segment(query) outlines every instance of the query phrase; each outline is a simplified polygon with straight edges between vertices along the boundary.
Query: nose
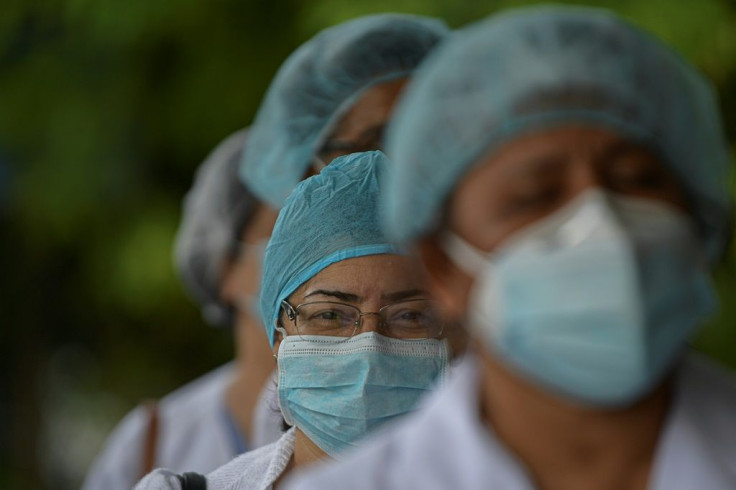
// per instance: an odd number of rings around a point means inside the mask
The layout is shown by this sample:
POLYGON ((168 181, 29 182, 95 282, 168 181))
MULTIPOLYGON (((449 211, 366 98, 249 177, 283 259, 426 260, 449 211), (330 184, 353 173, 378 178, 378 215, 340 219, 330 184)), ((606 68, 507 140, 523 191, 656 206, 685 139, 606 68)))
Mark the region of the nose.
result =
POLYGON ((359 320, 359 328, 362 333, 371 332, 379 332, 381 328, 381 324, 380 317, 379 313, 373 312, 367 313, 361 313, 359 320))
POLYGON ((570 192, 575 196, 579 195, 585 191, 596 188, 602 189, 605 188, 605 182, 601 175, 594 159, 589 155, 585 155, 577 158, 571 168, 569 187, 570 192))

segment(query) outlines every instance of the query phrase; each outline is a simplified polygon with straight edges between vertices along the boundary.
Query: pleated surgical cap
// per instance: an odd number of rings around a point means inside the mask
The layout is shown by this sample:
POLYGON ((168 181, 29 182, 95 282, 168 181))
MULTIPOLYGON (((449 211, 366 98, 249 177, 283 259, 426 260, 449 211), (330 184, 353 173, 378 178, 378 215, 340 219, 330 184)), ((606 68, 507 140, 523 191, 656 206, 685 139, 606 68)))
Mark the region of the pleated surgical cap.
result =
POLYGON ((462 177, 483 157, 492 155, 501 145, 528 132, 555 125, 578 123, 607 127, 654 149, 688 192, 712 259, 720 253, 729 234, 730 198, 725 184, 730 160, 714 92, 706 79, 692 66, 664 44, 605 10, 563 7, 537 7, 497 15, 458 31, 430 56, 414 76, 387 131, 387 151, 395 165, 386 188, 385 226, 388 237, 400 242, 411 242, 437 229, 444 204, 462 177))
POLYGON ((355 257, 399 252, 395 246, 386 243, 380 228, 378 215, 379 193, 379 174, 385 171, 387 159, 379 150, 353 154, 337 158, 319 174, 299 183, 281 209, 265 253, 260 302, 263 320, 270 341, 273 346, 275 327, 281 303, 299 287, 331 264, 355 257))
POLYGON ((419 16, 395 14, 382 14, 362 17, 324 30, 298 48, 282 65, 270 86, 253 124, 241 171, 249 186, 261 199, 278 209, 297 183, 303 179, 321 145, 337 123, 364 91, 378 84, 410 75, 429 51, 449 32, 444 23, 438 20, 419 16))
POLYGON ((231 322, 230 307, 221 300, 220 293, 225 264, 239 242, 240 234, 260 202, 245 188, 238 178, 238 169, 243 148, 247 138, 247 130, 243 129, 228 137, 215 148, 201 165, 196 174, 193 185, 184 199, 181 223, 175 241, 174 254, 175 266, 188 291, 200 303, 205 320, 214 325, 224 326, 231 322))

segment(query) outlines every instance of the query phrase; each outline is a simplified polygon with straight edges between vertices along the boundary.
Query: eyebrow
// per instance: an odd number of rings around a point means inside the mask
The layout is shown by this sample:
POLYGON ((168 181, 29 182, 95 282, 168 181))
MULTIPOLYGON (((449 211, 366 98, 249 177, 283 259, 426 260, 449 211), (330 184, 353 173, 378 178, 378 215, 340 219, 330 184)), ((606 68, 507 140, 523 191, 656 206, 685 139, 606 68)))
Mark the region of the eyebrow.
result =
POLYGON ((320 289, 312 292, 304 296, 305 299, 316 295, 327 296, 339 299, 343 301, 355 303, 359 302, 362 298, 359 296, 354 294, 336 290, 328 290, 320 289))
MULTIPOLYGON (((359 303, 364 299, 358 295, 337 290, 328 290, 320 289, 309 293, 304 296, 304 299, 314 296, 327 296, 338 299, 342 301, 353 303, 359 303)), ((425 290, 419 289, 413 289, 409 290, 404 290, 381 295, 381 302, 396 302, 415 297, 428 296, 428 294, 425 290)))
POLYGON ((358 137, 360 139, 366 138, 374 136, 382 136, 385 131, 386 127, 385 121, 380 123, 376 124, 367 128, 360 133, 358 137))
POLYGON ((410 290, 399 291, 387 294, 382 295, 381 298, 382 302, 397 302, 411 298, 422 296, 426 297, 428 294, 425 290, 419 289, 412 289, 410 290))
POLYGON ((657 159, 656 153, 649 147, 641 143, 624 139, 622 139, 613 143, 604 150, 598 158, 599 161, 606 162, 614 161, 618 158, 631 154, 639 154, 651 158, 657 159))
POLYGON ((322 147, 321 151, 339 149, 344 145, 361 143, 370 137, 374 137, 381 138, 386 128, 386 122, 381 122, 365 129, 355 136, 350 138, 344 136, 336 137, 335 135, 341 132, 342 128, 338 125, 338 127, 332 135, 328 137, 322 147))
POLYGON ((534 174, 545 173, 556 173, 563 164, 567 163, 567 157, 561 152, 544 155, 531 155, 523 159, 516 165, 511 168, 509 174, 514 176, 534 174))

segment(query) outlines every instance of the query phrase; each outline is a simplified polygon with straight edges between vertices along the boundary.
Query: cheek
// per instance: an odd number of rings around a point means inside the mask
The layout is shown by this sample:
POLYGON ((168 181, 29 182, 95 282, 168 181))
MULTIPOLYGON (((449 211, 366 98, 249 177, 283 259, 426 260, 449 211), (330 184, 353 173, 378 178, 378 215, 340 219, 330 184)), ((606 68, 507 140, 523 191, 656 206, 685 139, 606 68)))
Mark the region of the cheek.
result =
POLYGON ((453 264, 436 244, 424 244, 419 251, 428 271, 427 282, 430 294, 441 304, 448 321, 455 322, 462 320, 469 302, 470 294, 475 280, 453 264))
POLYGON ((453 265, 454 273, 454 285, 453 290, 454 302, 456 310, 454 313, 454 319, 457 320, 464 317, 468 307, 472 290, 475 283, 475 279, 466 273, 453 265))

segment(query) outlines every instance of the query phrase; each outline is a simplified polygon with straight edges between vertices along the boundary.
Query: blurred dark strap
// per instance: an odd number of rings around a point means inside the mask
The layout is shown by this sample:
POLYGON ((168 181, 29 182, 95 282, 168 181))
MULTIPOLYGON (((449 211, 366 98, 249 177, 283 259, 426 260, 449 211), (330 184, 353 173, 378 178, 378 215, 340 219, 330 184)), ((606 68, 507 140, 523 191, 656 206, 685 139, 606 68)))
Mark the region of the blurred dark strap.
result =
POLYGON ((182 486, 182 490, 206 490, 207 486, 206 477, 201 474, 193 472, 187 472, 177 476, 182 486))
POLYGON ((159 415, 158 404, 156 400, 152 400, 145 404, 147 415, 147 422, 145 436, 142 459, 142 467, 141 478, 152 471, 156 466, 156 453, 159 430, 159 415))

